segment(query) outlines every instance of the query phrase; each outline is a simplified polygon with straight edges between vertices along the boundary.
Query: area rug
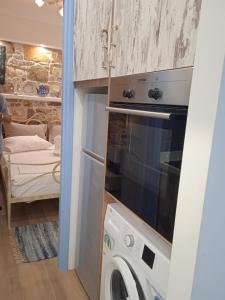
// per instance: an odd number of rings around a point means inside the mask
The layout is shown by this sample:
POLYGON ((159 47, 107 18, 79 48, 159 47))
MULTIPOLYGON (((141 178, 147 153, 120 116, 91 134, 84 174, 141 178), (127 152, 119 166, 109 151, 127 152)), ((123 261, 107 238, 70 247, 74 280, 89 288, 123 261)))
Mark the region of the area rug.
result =
POLYGON ((13 249, 16 250, 17 260, 18 263, 20 259, 24 262, 33 262, 51 258, 57 256, 58 232, 58 222, 46 222, 48 223, 36 224, 30 224, 13 228, 14 241, 15 240, 17 245, 13 245, 18 249, 13 249))

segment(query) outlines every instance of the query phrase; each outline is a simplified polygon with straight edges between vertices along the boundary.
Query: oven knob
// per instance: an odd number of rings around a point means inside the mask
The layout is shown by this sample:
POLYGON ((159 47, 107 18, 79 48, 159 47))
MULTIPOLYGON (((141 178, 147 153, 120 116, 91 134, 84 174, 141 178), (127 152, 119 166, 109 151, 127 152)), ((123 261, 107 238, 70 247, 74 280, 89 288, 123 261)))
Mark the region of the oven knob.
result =
POLYGON ((157 100, 162 97, 163 93, 162 91, 157 88, 153 89, 150 89, 148 93, 149 98, 153 98, 153 99, 157 100))
POLYGON ((128 247, 133 247, 134 245, 134 236, 131 234, 126 234, 124 238, 125 245, 128 247))
POLYGON ((129 90, 123 90, 123 97, 127 98, 131 99, 129 98, 134 98, 135 94, 135 91, 131 89, 127 89, 129 90))

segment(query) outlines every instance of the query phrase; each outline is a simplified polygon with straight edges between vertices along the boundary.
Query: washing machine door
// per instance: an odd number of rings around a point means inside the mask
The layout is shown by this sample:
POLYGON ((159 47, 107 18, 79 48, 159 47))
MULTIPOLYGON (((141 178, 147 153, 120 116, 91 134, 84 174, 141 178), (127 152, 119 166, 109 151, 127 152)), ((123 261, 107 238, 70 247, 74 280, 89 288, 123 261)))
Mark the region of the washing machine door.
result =
POLYGON ((127 263, 122 257, 117 256, 113 257, 110 263, 107 267, 105 282, 105 300, 145 300, 145 296, 141 288, 141 286, 136 277, 127 263))

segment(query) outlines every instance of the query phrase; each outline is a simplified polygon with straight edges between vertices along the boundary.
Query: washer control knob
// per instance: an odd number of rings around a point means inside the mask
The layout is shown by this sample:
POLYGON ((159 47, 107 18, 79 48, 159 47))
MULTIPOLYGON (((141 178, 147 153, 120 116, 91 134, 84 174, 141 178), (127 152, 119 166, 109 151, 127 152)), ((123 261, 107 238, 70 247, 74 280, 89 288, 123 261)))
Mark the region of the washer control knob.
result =
POLYGON ((125 245, 128 247, 133 247, 134 245, 134 236, 131 234, 126 234, 124 238, 125 245))
POLYGON ((123 90, 123 97, 130 99, 130 98, 134 98, 135 94, 135 91, 131 89, 127 89, 129 90, 123 90))
POLYGON ((153 99, 157 100, 162 97, 163 93, 162 91, 157 88, 153 89, 150 89, 148 93, 149 98, 153 98, 153 99))
POLYGON ((107 233, 105 233, 104 236, 104 243, 108 250, 112 250, 114 245, 113 246, 113 241, 109 234, 107 233))

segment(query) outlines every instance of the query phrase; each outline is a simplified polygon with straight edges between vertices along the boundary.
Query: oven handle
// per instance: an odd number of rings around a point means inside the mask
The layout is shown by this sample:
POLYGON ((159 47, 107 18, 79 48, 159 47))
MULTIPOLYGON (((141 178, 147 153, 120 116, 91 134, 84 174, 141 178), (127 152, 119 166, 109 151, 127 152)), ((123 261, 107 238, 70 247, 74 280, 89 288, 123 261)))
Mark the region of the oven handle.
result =
POLYGON ((121 114, 125 114, 141 116, 154 118, 158 118, 162 119, 169 120, 171 116, 171 113, 164 113, 160 112, 146 111, 138 110, 128 109, 124 109, 113 107, 106 107, 106 110, 110 112, 120 113, 121 114))

